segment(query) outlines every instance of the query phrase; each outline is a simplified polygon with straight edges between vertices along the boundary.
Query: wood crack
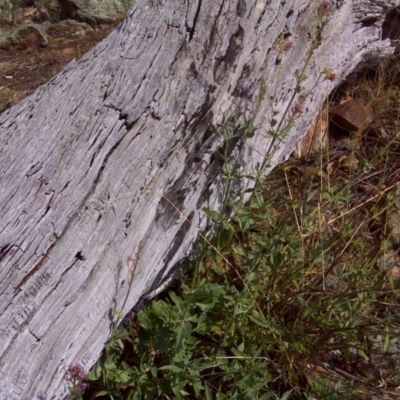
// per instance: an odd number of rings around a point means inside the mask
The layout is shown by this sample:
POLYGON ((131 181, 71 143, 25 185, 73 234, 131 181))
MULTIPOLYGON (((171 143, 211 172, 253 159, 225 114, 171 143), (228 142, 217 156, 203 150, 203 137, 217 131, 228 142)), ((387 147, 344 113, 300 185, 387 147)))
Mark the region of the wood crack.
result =
POLYGON ((36 342, 40 342, 42 340, 38 337, 28 328, 28 331, 30 335, 34 338, 36 342))
POLYGON ((192 40, 196 29, 196 26, 199 16, 202 4, 202 0, 199 0, 197 7, 196 13, 193 21, 193 25, 190 29, 187 24, 187 28, 189 33, 189 44, 192 40))

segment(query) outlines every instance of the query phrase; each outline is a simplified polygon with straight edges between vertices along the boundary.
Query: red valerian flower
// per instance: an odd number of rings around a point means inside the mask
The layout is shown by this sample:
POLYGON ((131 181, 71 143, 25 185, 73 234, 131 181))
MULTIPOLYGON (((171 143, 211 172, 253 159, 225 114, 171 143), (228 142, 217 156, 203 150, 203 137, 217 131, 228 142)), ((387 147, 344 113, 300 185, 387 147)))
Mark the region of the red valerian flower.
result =
POLYGON ((287 39, 285 42, 284 47, 284 51, 288 51, 293 48, 293 42, 287 39))
POLYGON ((332 5, 330 1, 331 0, 323 0, 321 6, 321 7, 327 9, 325 10, 330 10, 332 6, 332 5))
POLYGON ((324 17, 326 14, 332 10, 332 4, 330 0, 323 0, 318 9, 318 14, 319 12, 320 17, 324 17))
POLYGON ((64 379, 72 383, 76 383, 78 381, 80 382, 86 379, 87 376, 82 366, 78 364, 74 365, 71 365, 68 369, 66 373, 64 379))

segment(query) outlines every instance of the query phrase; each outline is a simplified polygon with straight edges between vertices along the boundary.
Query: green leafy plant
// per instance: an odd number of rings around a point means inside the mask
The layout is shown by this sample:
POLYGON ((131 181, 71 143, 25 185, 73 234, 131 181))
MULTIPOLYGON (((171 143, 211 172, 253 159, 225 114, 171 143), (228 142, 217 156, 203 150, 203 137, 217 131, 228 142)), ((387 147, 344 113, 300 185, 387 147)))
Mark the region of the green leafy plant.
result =
MULTIPOLYGON (((391 395, 400 384, 399 348, 397 342, 400 328, 396 317, 399 304, 399 262, 400 236, 396 231, 393 217, 398 211, 398 178, 400 141, 397 127, 399 104, 398 92, 387 95, 392 115, 391 135, 378 141, 373 132, 353 141, 345 156, 354 160, 364 160, 357 169, 344 162, 343 150, 332 145, 328 153, 306 163, 291 159, 264 178, 272 155, 301 112, 305 96, 302 86, 307 67, 299 75, 296 88, 281 121, 271 120, 271 145, 258 171, 252 176, 246 175, 240 161, 248 139, 255 134, 254 122, 266 89, 260 90, 254 114, 249 121, 240 122, 227 110, 220 125, 211 128, 223 143, 220 156, 226 161, 221 176, 226 184, 220 211, 205 209, 205 213, 216 222, 217 230, 214 238, 200 243, 202 256, 194 262, 177 287, 151 302, 139 312, 135 321, 125 330, 115 332, 107 344, 102 358, 87 377, 91 389, 82 398, 141 399, 327 399, 369 399, 374 394, 391 395), (246 176, 253 181, 250 200, 245 203, 243 193, 232 194, 233 182, 246 176), (232 147, 236 147, 236 157, 232 158, 232 147)), ((324 2, 319 11, 320 27, 329 11, 329 2, 324 2)), ((326 68, 319 79, 335 79, 334 72, 326 68)), ((293 45, 282 41, 278 47, 287 52, 293 45)), ((319 43, 317 34, 309 55, 319 43)))

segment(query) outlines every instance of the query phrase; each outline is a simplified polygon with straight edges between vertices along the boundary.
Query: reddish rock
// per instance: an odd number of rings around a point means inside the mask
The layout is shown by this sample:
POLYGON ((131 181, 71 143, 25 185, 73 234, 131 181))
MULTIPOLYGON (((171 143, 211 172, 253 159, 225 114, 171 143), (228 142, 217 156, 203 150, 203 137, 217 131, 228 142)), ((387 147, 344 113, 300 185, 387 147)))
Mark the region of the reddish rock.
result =
POLYGON ((340 128, 349 131, 359 131, 363 130, 369 126, 373 118, 373 110, 371 104, 367 101, 363 99, 350 99, 343 103, 339 104, 332 109, 331 116, 332 122, 340 128))

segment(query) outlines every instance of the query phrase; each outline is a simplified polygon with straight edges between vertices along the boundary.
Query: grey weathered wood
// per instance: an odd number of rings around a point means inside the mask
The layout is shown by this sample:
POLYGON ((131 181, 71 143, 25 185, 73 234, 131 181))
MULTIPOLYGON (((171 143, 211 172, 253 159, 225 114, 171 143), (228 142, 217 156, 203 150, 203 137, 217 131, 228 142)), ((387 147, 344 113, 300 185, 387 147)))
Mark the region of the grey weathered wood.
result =
MULTIPOLYGON (((320 1, 206 0, 181 1, 139 0, 126 19, 114 32, 78 61, 73 61, 58 75, 21 103, 0 115, 0 256, 0 399, 62 399, 67 391, 62 377, 69 364, 81 363, 88 370, 97 359, 109 335, 113 308, 122 309, 123 314, 152 296, 167 284, 178 262, 189 254, 197 233, 181 216, 186 215, 194 227, 207 230, 211 223, 200 210, 204 206, 216 208, 222 191, 218 176, 222 163, 218 153, 221 143, 209 130, 209 120, 218 125, 224 111, 241 112, 248 118, 253 114, 258 93, 265 82, 266 92, 255 122, 260 127, 245 149, 244 160, 248 172, 254 170, 272 141, 264 135, 270 130, 271 112, 278 122, 283 118, 311 45, 309 38, 317 30, 320 1), (294 47, 281 55, 278 48, 279 36, 287 33, 294 47), (138 252, 140 260, 131 283, 130 279, 138 252)), ((322 102, 338 82, 363 63, 391 53, 390 43, 380 39, 381 25, 387 12, 399 4, 400 0, 338 1, 327 15, 321 43, 312 53, 303 87, 312 91, 304 103, 304 109, 273 156, 271 166, 285 159, 305 132, 322 102), (325 68, 330 68, 338 77, 335 83, 327 80, 313 87, 325 68)))

